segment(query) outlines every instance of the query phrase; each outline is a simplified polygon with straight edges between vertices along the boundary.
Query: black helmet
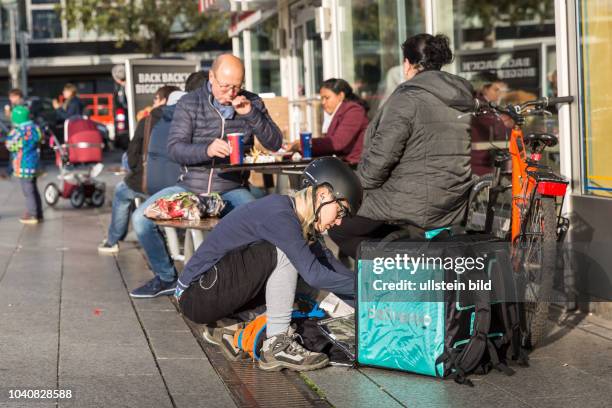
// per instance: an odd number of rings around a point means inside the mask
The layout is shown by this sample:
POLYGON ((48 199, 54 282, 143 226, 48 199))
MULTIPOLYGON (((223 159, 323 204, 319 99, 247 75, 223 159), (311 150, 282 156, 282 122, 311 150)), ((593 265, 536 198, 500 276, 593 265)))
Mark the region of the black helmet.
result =
POLYGON ((358 211, 361 205, 363 197, 363 189, 360 180, 352 169, 345 163, 341 160, 335 157, 321 157, 311 162, 304 170, 302 177, 302 189, 310 186, 317 187, 326 184, 330 186, 334 196, 337 200, 344 199, 349 203, 349 216, 354 216, 358 211))

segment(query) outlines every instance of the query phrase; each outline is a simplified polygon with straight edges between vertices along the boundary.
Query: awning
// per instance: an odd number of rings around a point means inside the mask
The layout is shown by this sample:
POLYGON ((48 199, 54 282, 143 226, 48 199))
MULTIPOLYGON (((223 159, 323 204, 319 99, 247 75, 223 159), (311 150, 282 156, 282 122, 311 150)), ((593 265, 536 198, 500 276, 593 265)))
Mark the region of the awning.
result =
POLYGON ((231 25, 228 31, 228 37, 234 37, 238 35, 243 31, 263 22, 277 13, 276 7, 270 9, 251 11, 234 12, 232 15, 232 20, 231 25))

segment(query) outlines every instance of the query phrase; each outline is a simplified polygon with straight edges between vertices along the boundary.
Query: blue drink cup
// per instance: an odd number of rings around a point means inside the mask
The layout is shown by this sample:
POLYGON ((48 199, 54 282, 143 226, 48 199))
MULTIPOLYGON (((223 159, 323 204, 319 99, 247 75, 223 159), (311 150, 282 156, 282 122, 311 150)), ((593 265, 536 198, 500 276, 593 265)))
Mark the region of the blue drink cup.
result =
POLYGON ((301 145, 302 157, 305 159, 311 159, 312 157, 312 133, 310 132, 301 132, 300 135, 300 141, 301 145))

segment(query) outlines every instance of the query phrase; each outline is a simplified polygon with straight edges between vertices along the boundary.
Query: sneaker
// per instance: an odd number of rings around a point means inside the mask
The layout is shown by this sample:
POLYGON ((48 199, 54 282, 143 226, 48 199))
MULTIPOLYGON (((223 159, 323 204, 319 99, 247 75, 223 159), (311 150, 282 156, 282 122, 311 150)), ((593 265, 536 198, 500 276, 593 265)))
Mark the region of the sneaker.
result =
POLYGON ((202 336, 205 341, 212 345, 221 346, 223 334, 228 333, 232 334, 237 330, 245 326, 245 322, 241 322, 237 320, 228 318, 224 318, 212 324, 204 325, 202 336))
POLYGON ((19 221, 23 224, 30 225, 34 225, 39 223, 39 219, 37 217, 28 215, 29 214, 25 214, 24 216, 19 219, 19 221))
POLYGON ((249 354, 241 349, 234 346, 233 342, 234 336, 233 332, 226 332, 222 334, 220 347, 224 355, 231 361, 245 360, 250 358, 249 354))
POLYGON ((144 285, 130 292, 130 296, 136 298, 151 298, 156 297, 162 295, 171 295, 174 293, 176 286, 176 280, 169 282, 162 281, 158 276, 156 276, 144 285))
POLYGON ((118 253, 119 251, 119 246, 117 242, 113 245, 111 245, 106 239, 102 241, 102 242, 98 247, 98 251, 99 253, 110 254, 118 253))
POLYGON ((271 337, 264 341, 260 355, 259 366, 262 370, 269 371, 279 371, 285 368, 296 371, 306 371, 313 370, 325 367, 329 362, 328 358, 325 354, 310 351, 306 349, 295 340, 298 336, 291 327, 287 333, 281 333, 271 337))

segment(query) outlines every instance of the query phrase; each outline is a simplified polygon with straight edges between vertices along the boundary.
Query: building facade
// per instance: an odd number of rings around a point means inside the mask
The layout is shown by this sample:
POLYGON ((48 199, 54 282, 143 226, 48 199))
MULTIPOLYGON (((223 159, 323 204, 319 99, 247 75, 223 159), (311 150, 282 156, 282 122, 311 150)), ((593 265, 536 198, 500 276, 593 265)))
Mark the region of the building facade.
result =
MULTIPOLYGON (((65 83, 71 82, 76 84, 81 94, 113 92, 113 82, 109 72, 114 64, 123 63, 130 58, 145 58, 149 56, 140 51, 135 43, 127 41, 118 48, 116 42, 117 38, 92 31, 86 31, 82 27, 70 28, 62 17, 60 10, 66 3, 62 0, 18 0, 19 20, 17 26, 26 36, 27 74, 28 94, 43 97, 57 97, 65 83)), ((10 63, 10 31, 9 12, 7 8, 0 6, 0 95, 5 95, 10 87, 8 68, 10 63)), ((172 53, 162 53, 162 57, 176 57, 199 61, 204 67, 209 66, 217 54, 230 50, 230 43, 220 44, 211 42, 198 44, 192 52, 172 53)), ((177 41, 190 34, 181 31, 179 25, 172 32, 177 41)), ((16 51, 21 54, 19 44, 16 51)))
POLYGON ((603 272, 608 294, 612 292, 612 254, 609 250, 612 241, 612 183, 612 140, 606 132, 612 125, 612 93, 608 84, 612 55, 612 0, 534 0, 517 5, 511 0, 341 0, 281 0, 277 2, 257 0, 232 1, 235 19, 232 29, 234 51, 247 61, 246 86, 256 92, 282 95, 289 99, 291 130, 289 138, 296 138, 300 130, 320 131, 322 119, 317 95, 322 81, 335 76, 347 80, 361 97, 367 100, 374 112, 398 84, 403 81, 401 44, 410 36, 422 32, 447 34, 455 51, 455 61, 445 69, 473 81, 475 87, 483 73, 493 73, 507 85, 506 101, 518 102, 541 96, 575 96, 575 103, 561 107, 553 116, 529 123, 529 129, 558 133, 560 145, 549 152, 546 162, 571 180, 571 189, 564 203, 563 213, 570 216, 572 225, 571 241, 587 244, 603 272))

